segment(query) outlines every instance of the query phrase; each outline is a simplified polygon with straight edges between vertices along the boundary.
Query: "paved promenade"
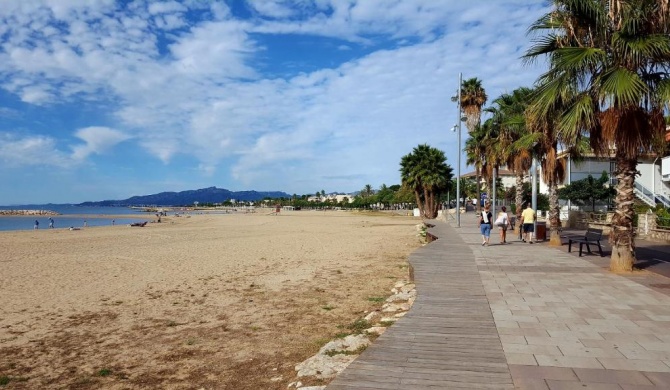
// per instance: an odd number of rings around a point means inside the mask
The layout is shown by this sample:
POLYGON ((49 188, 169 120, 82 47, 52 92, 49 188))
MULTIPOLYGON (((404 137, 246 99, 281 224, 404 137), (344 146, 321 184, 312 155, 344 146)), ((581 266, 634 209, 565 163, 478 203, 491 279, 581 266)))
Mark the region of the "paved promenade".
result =
POLYGON ((615 275, 602 268, 602 260, 594 256, 579 257, 563 248, 549 247, 547 243, 529 244, 510 238, 510 244, 499 246, 497 232, 492 235, 490 246, 481 246, 481 240, 473 214, 464 214, 460 229, 440 221, 431 231, 438 240, 414 252, 410 258, 417 286, 418 298, 409 313, 395 324, 329 385, 328 390, 361 389, 538 389, 548 390, 577 389, 670 389, 670 279, 645 272, 638 272, 630 276, 615 275))

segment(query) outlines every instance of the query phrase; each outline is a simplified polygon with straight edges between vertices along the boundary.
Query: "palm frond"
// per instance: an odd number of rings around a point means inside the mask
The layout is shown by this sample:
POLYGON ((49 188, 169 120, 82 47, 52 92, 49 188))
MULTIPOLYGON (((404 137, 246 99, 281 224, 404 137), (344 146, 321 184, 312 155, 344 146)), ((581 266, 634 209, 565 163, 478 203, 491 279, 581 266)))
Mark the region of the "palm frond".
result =
POLYGON ((555 50, 551 59, 552 67, 560 68, 562 72, 575 73, 573 72, 588 71, 597 68, 602 61, 606 59, 606 52, 600 48, 586 47, 563 47, 555 50))
POLYGON ((560 131, 565 139, 575 139, 584 130, 592 129, 595 125, 597 119, 595 115, 594 105, 596 104, 588 93, 583 93, 575 97, 566 109, 561 116, 558 124, 560 131))
POLYGON ((659 81, 656 86, 655 92, 656 96, 655 97, 657 102, 659 102, 659 105, 664 106, 667 111, 670 111, 670 78, 666 78, 666 79, 659 81))
POLYGON ((521 58, 525 66, 526 65, 530 65, 535 63, 540 56, 552 53, 560 47, 558 44, 559 39, 556 35, 552 34, 548 34, 547 36, 536 39, 532 41, 533 43, 526 53, 521 58))
POLYGON ((647 87, 638 74, 623 67, 614 67, 600 77, 600 84, 601 98, 608 100, 611 105, 620 107, 634 104, 636 105, 640 104, 643 98, 647 93, 647 87))
POLYGON ((512 145, 511 149, 516 152, 527 151, 529 152, 533 150, 537 144, 541 142, 544 136, 542 133, 536 132, 526 134, 520 138, 512 145))

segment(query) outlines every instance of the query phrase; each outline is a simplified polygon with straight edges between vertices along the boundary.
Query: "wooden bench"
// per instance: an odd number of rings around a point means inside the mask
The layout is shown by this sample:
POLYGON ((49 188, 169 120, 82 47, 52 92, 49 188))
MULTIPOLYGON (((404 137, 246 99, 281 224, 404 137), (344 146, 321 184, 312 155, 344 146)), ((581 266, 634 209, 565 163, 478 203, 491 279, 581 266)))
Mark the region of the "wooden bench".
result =
POLYGON ((571 252, 572 243, 579 243, 579 256, 581 257, 583 253, 583 247, 586 246, 588 253, 591 254, 590 245, 597 245, 599 253, 602 258, 604 256, 601 245, 600 240, 602 239, 602 235, 603 231, 599 229, 588 228, 584 236, 575 236, 569 237, 569 247, 568 252, 571 252))

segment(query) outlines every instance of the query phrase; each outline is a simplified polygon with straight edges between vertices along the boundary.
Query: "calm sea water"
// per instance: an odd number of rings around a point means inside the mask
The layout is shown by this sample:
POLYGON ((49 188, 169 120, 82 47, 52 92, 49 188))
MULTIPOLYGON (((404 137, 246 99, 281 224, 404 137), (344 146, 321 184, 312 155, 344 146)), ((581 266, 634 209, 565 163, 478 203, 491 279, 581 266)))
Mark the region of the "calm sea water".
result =
MULTIPOLYGON (((55 211, 62 215, 52 216, 54 223, 54 228, 84 227, 84 221, 89 227, 102 226, 112 226, 112 221, 111 215, 122 215, 122 218, 114 218, 115 225, 122 225, 137 222, 150 221, 156 217, 153 214, 134 209, 123 207, 83 207, 67 205, 22 205, 18 206, 0 206, 0 210, 14 209, 45 210, 55 211)), ((30 230, 34 228, 35 220, 39 220, 39 229, 48 229, 49 223, 49 216, 39 215, 41 216, 0 216, 0 231, 21 230, 30 230)))

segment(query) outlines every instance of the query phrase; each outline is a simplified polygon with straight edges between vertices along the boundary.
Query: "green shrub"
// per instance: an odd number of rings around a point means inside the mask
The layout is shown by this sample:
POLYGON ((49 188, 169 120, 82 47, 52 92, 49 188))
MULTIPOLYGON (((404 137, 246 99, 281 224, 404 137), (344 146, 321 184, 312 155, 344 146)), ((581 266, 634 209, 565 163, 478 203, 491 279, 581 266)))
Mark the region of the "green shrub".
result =
POLYGON ((657 226, 659 227, 670 228, 670 212, 667 210, 669 209, 662 208, 658 209, 657 209, 656 213, 655 213, 657 217, 657 226))

